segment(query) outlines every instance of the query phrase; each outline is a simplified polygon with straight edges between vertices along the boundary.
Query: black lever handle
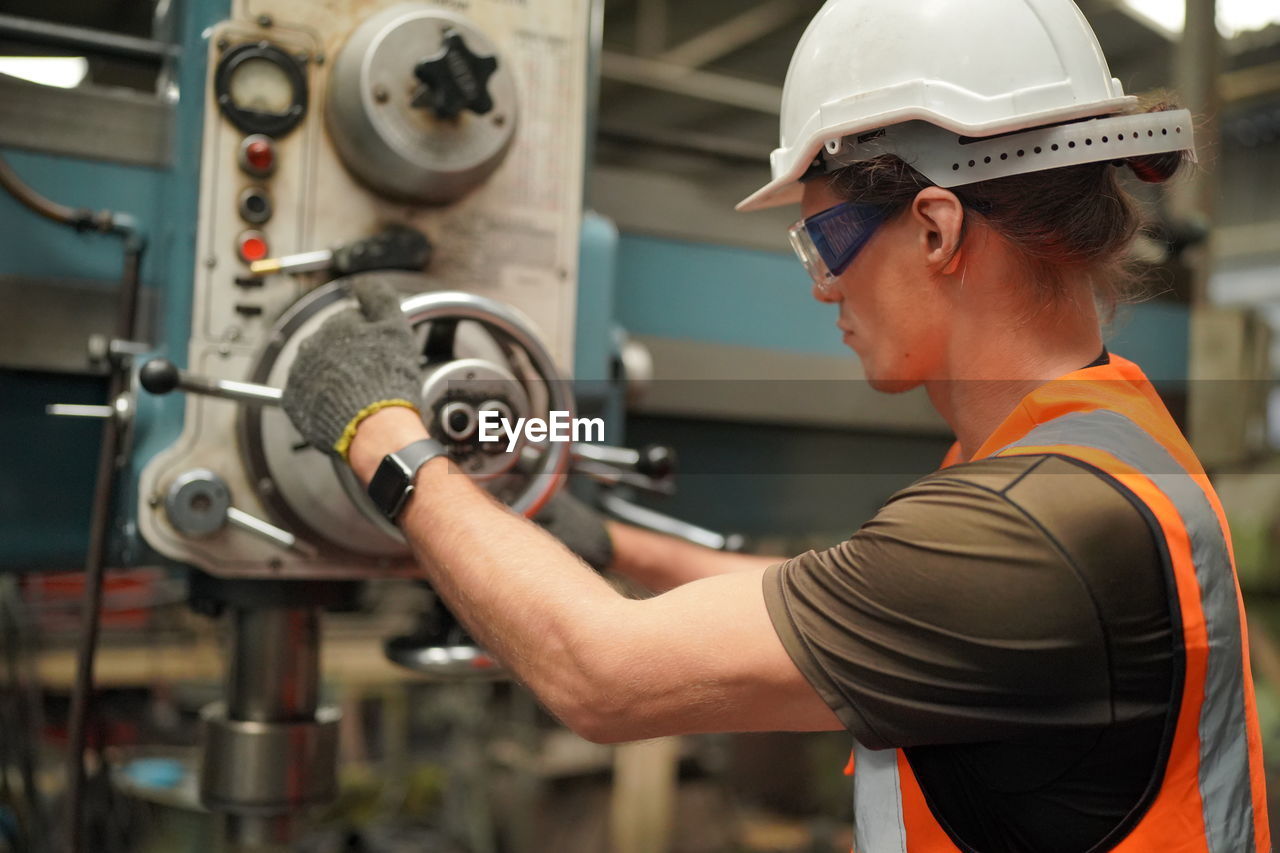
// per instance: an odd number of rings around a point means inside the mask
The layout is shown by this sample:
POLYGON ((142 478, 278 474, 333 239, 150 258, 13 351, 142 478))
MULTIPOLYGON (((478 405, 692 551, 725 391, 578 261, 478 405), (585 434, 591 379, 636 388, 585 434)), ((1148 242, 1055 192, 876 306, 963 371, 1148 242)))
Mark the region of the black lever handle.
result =
POLYGON ((195 375, 179 368, 171 360, 156 358, 149 361, 140 368, 139 380, 144 389, 153 394, 162 395, 178 390, 246 403, 279 405, 283 393, 281 389, 252 383, 216 379, 195 375))

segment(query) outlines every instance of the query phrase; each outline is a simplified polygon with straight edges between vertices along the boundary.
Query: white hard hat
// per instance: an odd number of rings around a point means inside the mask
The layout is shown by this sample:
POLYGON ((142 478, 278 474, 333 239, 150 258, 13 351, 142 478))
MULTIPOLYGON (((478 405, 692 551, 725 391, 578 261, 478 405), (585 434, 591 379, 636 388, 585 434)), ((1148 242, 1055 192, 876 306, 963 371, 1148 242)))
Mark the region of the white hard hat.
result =
POLYGON ((1093 31, 1072 0, 828 0, 807 28, 793 56, 783 91, 780 147, 771 154, 772 180, 737 206, 746 212, 799 201, 800 181, 820 157, 834 167, 885 153, 895 153, 942 187, 1051 168, 1191 148, 1191 115, 1183 111, 1077 121, 1124 112, 1136 102, 1112 76, 1093 31), (1001 146, 982 140, 991 150, 975 151, 974 138, 1006 136, 1001 146), (1022 139, 1018 132, 1037 128, 1063 136, 1022 139))

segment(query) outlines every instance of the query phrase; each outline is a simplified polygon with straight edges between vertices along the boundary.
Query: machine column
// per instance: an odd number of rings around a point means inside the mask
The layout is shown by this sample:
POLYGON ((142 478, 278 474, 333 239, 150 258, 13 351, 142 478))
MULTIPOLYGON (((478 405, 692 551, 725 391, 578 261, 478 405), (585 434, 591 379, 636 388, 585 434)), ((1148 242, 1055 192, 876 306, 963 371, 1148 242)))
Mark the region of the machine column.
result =
POLYGON ((230 624, 226 701, 205 708, 201 799, 208 808, 226 815, 226 840, 235 850, 273 850, 292 841, 309 808, 326 804, 336 796, 336 769, 339 714, 335 708, 320 707, 319 641, 322 604, 312 592, 325 599, 329 584, 274 584, 268 581, 219 585, 219 604, 230 624), (254 601, 231 585, 255 591, 254 601))

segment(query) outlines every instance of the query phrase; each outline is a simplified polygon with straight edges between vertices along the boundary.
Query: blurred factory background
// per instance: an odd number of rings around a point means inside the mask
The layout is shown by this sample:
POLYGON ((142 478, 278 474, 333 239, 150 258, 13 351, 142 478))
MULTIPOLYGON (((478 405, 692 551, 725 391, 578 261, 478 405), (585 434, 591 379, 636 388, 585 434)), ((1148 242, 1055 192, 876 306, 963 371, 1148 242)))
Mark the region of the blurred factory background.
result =
MULTIPOLYGON (((739 216, 732 206, 762 183, 776 139, 781 86, 792 51, 820 0, 432 0, 404 5, 376 0, 3 0, 0 12, 0 280, 0 659, 0 851, 52 851, 77 803, 91 851, 307 850, 312 851, 847 851, 851 802, 840 768, 850 746, 845 735, 706 736, 607 748, 576 739, 503 678, 397 563, 404 550, 358 507, 337 475, 299 473, 280 412, 218 383, 281 385, 296 338, 335 308, 331 278, 390 266, 420 301, 419 327, 458 329, 457 351, 509 374, 573 376, 580 410, 606 414, 615 451, 545 459, 498 495, 519 507, 569 463, 614 513, 711 544, 790 554, 844 539, 895 491, 935 467, 951 439, 923 396, 875 397, 785 243, 794 209, 739 216), (398 105, 399 92, 379 90, 379 69, 426 60, 432 39, 468 61, 498 56, 488 103, 398 105), (424 165, 385 127, 426 108, 486 117, 467 140, 444 140, 424 165), (83 610, 98 584, 86 564, 104 569, 96 649, 83 610), (83 780, 67 772, 69 744, 89 750, 83 780), (289 678, 308 685, 301 700, 271 692, 289 678), (83 660, 97 654, 90 702, 83 660), (403 36, 378 40, 374 19, 403 36)), ((1132 249, 1149 268, 1151 298, 1120 309, 1108 345, 1146 368, 1211 470, 1229 514, 1246 602, 1269 769, 1280 773, 1280 366, 1280 6, 1263 0, 1082 0, 1078 0, 1127 92, 1173 91, 1199 116, 1200 167, 1193 178, 1149 198, 1153 227, 1132 249)))

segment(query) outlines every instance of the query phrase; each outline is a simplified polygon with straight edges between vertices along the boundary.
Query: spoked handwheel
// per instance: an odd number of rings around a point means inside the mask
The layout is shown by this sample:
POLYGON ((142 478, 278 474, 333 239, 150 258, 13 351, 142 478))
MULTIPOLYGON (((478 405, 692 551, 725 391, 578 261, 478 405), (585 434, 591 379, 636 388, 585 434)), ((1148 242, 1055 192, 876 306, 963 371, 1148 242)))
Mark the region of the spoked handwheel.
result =
MULTIPOLYGON (((549 418, 551 412, 574 412, 574 395, 527 319, 515 309, 493 299, 469 293, 431 290, 431 279, 417 274, 375 273, 405 295, 401 307, 418 337, 421 354, 423 419, 431 435, 444 444, 460 469, 514 511, 531 517, 556 493, 571 462, 569 442, 530 442, 521 437, 512 448, 501 429, 497 442, 482 442, 481 424, 514 423, 521 418, 549 418)), ((244 407, 241 419, 242 451, 263 499, 286 527, 306 529, 314 538, 358 555, 396 556, 408 553, 401 532, 380 514, 346 464, 316 465, 315 450, 304 443, 282 412, 273 407, 244 407)), ((308 294, 282 316, 253 373, 253 382, 282 387, 300 343, 330 316, 355 304, 348 289, 357 277, 335 281, 308 294)))

